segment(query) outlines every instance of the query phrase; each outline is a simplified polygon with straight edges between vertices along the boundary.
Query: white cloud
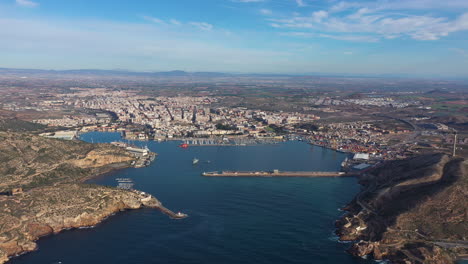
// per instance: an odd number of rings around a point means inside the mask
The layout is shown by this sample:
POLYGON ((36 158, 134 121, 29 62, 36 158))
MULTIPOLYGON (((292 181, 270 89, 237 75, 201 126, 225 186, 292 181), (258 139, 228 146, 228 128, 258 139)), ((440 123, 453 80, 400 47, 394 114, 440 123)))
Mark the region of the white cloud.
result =
POLYGON ((165 24, 165 22, 161 19, 149 16, 143 16, 143 20, 144 19, 150 22, 160 24, 165 24))
POLYGON ((297 5, 300 7, 305 7, 307 4, 303 1, 305 0, 295 0, 297 5))
POLYGON ((207 31, 211 31, 213 29, 213 25, 205 22, 192 22, 184 23, 178 20, 174 19, 170 19, 166 21, 155 17, 147 16, 142 16, 143 19, 152 23, 159 24, 166 26, 171 26, 171 25, 175 26, 190 25, 195 27, 201 30, 207 31))
POLYGON ((344 16, 337 13, 339 9, 349 4, 342 2, 330 8, 328 11, 323 10, 317 11, 307 16, 295 15, 289 18, 273 19, 268 19, 272 22, 270 25, 276 28, 288 28, 305 30, 306 29, 315 32, 320 32, 328 34, 344 34, 348 33, 372 35, 376 38, 394 39, 395 38, 408 37, 417 40, 436 40, 449 34, 454 32, 468 30, 468 12, 461 15, 453 20, 446 17, 436 17, 429 15, 407 15, 400 13, 396 14, 392 12, 377 11, 377 10, 365 7, 361 7, 349 15, 344 16))
POLYGON ((341 12, 345 10, 353 8, 363 7, 366 6, 361 3, 353 2, 348 2, 342 1, 334 5, 329 8, 329 11, 333 13, 337 12, 341 12))
POLYGON ((335 35, 323 34, 319 34, 320 37, 333 39, 337 40, 341 40, 355 42, 378 42, 379 40, 379 38, 373 36, 363 35, 335 35))
POLYGON ((170 19, 169 22, 174 25, 180 25, 183 24, 179 21, 175 19, 170 19))
POLYGON ((446 0, 442 1, 438 0, 394 0, 390 1, 386 0, 378 0, 376 1, 362 1, 358 2, 352 1, 341 1, 333 5, 330 9, 331 12, 339 12, 351 9, 367 7, 368 8, 376 10, 417 10, 440 9, 461 9, 468 8, 468 1, 464 0, 446 0))
POLYGON ((263 15, 271 15, 273 14, 272 10, 268 9, 260 9, 259 12, 263 15))
POLYGON ((322 21, 322 20, 328 17, 328 12, 321 10, 322 11, 317 11, 312 13, 312 19, 317 23, 323 22, 322 21))
POLYGON ((15 0, 18 5, 26 7, 35 7, 39 5, 38 3, 32 1, 26 0, 15 0))
POLYGON ((213 29, 213 25, 210 24, 205 22, 190 22, 189 24, 194 26, 200 29, 205 31, 209 31, 213 29))
POLYGON ((335 35, 319 33, 303 32, 283 32, 279 35, 286 36, 296 37, 313 38, 327 38, 331 39, 348 41, 353 42, 378 42, 379 38, 373 36, 365 35, 335 35))
POLYGON ((73 69, 80 68, 93 68, 110 69, 118 67, 134 70, 166 70, 179 69, 191 71, 215 71, 270 72, 277 71, 280 66, 288 71, 293 63, 289 58, 291 54, 285 51, 275 51, 266 47, 258 48, 248 48, 238 47, 230 41, 227 32, 222 30, 216 30, 199 32, 183 27, 163 27, 152 24, 132 23, 122 23, 107 21, 68 20, 20 19, 0 18, 0 39, 6 39, 10 41, 0 41, 0 56, 4 67, 73 69))

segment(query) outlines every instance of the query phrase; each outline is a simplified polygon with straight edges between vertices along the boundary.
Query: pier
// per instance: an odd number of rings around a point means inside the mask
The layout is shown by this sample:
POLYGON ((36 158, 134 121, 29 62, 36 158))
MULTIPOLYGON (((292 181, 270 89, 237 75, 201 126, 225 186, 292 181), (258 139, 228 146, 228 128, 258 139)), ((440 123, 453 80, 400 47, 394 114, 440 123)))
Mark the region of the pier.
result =
POLYGON ((203 172, 201 175, 211 177, 352 177, 358 175, 356 174, 347 173, 343 172, 332 172, 310 171, 284 171, 275 170, 271 171, 233 171, 211 172, 203 172))
POLYGON ((164 214, 168 215, 170 218, 175 219, 183 219, 188 217, 188 215, 184 213, 178 212, 176 213, 167 208, 163 206, 163 204, 151 195, 142 191, 131 189, 127 189, 136 194, 140 197, 140 200, 144 206, 151 208, 154 208, 159 210, 164 214))
POLYGON ((269 138, 262 139, 258 138, 255 139, 249 138, 196 138, 186 138, 182 139, 183 143, 189 146, 252 146, 260 144, 275 144, 283 141, 279 139, 269 138))
POLYGON ((188 215, 180 212, 176 213, 165 207, 161 204, 156 208, 158 209, 163 213, 169 216, 170 218, 175 219, 182 219, 188 217, 188 215))

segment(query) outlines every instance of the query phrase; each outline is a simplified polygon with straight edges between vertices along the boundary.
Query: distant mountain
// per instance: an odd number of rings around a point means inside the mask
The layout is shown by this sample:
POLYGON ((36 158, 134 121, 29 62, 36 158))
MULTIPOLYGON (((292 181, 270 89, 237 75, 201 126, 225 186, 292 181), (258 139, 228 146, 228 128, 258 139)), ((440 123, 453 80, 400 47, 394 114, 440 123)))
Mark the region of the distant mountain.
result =
POLYGON ((52 70, 30 69, 0 68, 0 74, 25 75, 83 75, 106 76, 135 76, 158 77, 191 77, 189 76, 198 77, 215 77, 232 76, 232 74, 223 73, 219 72, 188 72, 179 70, 159 72, 141 72, 122 70, 111 70, 89 69, 65 70, 52 70))
MULTIPOLYGON (((313 72, 301 74, 286 74, 264 73, 235 73, 213 72, 188 72, 180 70, 153 72, 141 72, 117 69, 113 70, 89 69, 59 70, 26 69, 7 68, 0 68, 0 74, 15 75, 20 75, 24 76, 29 75, 58 75, 81 76, 130 76, 153 77, 202 77, 206 78, 225 77, 239 77, 262 78, 295 78, 299 77, 304 78, 339 78, 392 79, 399 79, 403 80, 407 79, 411 79, 411 75, 397 74, 361 74, 339 73, 327 73, 313 72)), ((436 77, 419 77, 413 76, 412 78, 421 79, 441 79, 436 77)), ((449 78, 449 80, 466 80, 462 78, 449 78)))
POLYGON ((21 75, 72 75, 81 76, 85 75, 92 76, 131 76, 154 77, 205 77, 209 78, 218 77, 292 77, 298 75, 274 74, 240 74, 217 72, 188 72, 179 70, 156 72, 142 72, 123 70, 111 70, 89 69, 63 70, 53 70, 31 69, 2 68, 0 69, 0 74, 21 75))

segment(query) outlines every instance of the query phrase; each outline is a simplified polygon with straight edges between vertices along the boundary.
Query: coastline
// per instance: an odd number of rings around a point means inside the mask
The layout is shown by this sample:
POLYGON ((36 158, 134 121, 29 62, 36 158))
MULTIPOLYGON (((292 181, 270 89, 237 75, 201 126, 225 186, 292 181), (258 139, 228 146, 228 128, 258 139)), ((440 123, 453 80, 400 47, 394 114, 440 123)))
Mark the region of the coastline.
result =
POLYGON ((466 186, 466 171, 463 159, 450 157, 439 153, 419 156, 402 160, 392 161, 381 167, 375 169, 360 177, 359 184, 364 188, 343 209, 346 213, 335 222, 335 233, 341 242, 352 243, 347 253, 359 257, 370 257, 376 260, 387 260, 397 263, 427 263, 438 264, 455 263, 460 256, 468 256, 468 244, 459 228, 466 225, 466 215, 463 210, 468 205, 467 201, 463 199, 466 186))
MULTIPOLYGON (((114 173, 120 169, 122 169, 129 166, 120 165, 122 166, 117 166, 109 168, 106 168, 106 170, 101 170, 101 172, 89 176, 88 179, 99 177, 106 173, 114 173), (119 167, 120 168, 115 168, 115 167, 119 167)), ((107 181, 105 181, 111 184, 112 184, 113 179, 112 176, 107 176, 109 177, 107 181)), ((138 175, 138 170, 130 170, 134 173, 136 173, 133 175, 138 175)), ((303 146, 308 152, 310 147, 308 147, 303 145, 303 146)), ((99 221, 101 222, 108 218, 104 218, 99 221)), ((112 212, 109 212, 110 215, 108 216, 110 217, 112 216, 112 212)), ((94 232, 97 234, 99 234, 98 230, 94 232)), ((66 230, 66 227, 63 227, 63 230, 66 230)), ((82 225, 83 226, 81 226, 77 228, 83 227, 87 227, 82 225)), ((27 257, 25 257, 25 259, 30 259, 27 257)), ((152 193, 156 193, 158 192, 154 192, 152 193)), ((157 229, 157 225, 155 228, 157 229)), ((52 234, 54 233, 49 233, 52 234)))
POLYGON ((86 154, 85 158, 69 160, 71 167, 87 170, 76 179, 59 178, 57 182, 46 184, 9 196, 0 196, 0 214, 3 222, 1 227, 2 235, 0 239, 0 263, 6 263, 11 259, 38 249, 36 242, 43 237, 54 235, 67 230, 83 228, 91 228, 101 223, 112 216, 121 211, 140 209, 145 207, 157 209, 172 218, 182 218, 165 207, 153 196, 137 190, 125 190, 114 187, 86 183, 86 181, 133 166, 132 162, 138 159, 134 157, 119 162, 120 158, 109 152, 100 152, 101 146, 95 146, 96 148, 86 154))
POLYGON ((92 227, 102 222, 112 216, 121 211, 139 209, 146 207, 158 209, 160 202, 153 197, 146 200, 142 197, 131 191, 121 190, 103 186, 84 186, 81 184, 66 184, 58 186, 39 188, 27 193, 23 194, 18 198, 20 202, 38 201, 33 197, 43 194, 42 199, 48 200, 53 196, 48 194, 59 193, 68 201, 57 201, 56 205, 44 204, 39 213, 33 208, 23 214, 20 221, 18 230, 9 230, 15 235, 16 239, 0 244, 0 263, 5 263, 9 258, 37 250, 37 246, 36 242, 41 238, 50 235, 54 235, 66 230, 92 227), (94 200, 90 200, 83 204, 77 204, 78 201, 85 199, 90 199, 94 196, 94 200), (79 192, 80 194, 66 197, 66 194, 79 192), (102 197, 95 197, 96 194, 102 197))

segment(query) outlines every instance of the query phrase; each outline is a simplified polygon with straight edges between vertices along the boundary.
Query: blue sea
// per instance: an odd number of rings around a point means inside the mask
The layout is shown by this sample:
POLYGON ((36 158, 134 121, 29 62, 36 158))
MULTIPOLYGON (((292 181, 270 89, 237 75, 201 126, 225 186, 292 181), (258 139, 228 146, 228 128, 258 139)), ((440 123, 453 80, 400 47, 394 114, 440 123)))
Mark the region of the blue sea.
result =
MULTIPOLYGON (((205 171, 238 170, 278 170, 301 171, 308 170, 337 171, 347 155, 296 141, 273 144, 249 146, 207 146, 184 149, 177 147, 180 142, 171 141, 167 142, 132 142, 140 146, 147 146, 159 155, 148 168, 130 168, 103 175, 89 182, 98 184, 116 186, 116 178, 133 178, 136 188, 152 194, 171 210, 187 213, 190 217, 180 220, 174 220, 154 209, 147 209, 127 211, 116 214, 94 228, 71 230, 39 240, 39 250, 13 259, 10 263, 61 263, 66 264, 97 263, 233 263, 297 263, 330 264, 375 263, 371 261, 353 257, 345 252, 349 244, 338 242, 334 233, 334 221, 344 214, 339 209, 354 198, 360 187, 355 178, 266 178, 204 177, 200 174, 205 171), (201 161, 196 165, 192 164, 193 157, 201 161)), ((121 140, 119 133, 103 133, 93 132, 82 135, 82 139, 89 142, 109 142, 121 140)))

